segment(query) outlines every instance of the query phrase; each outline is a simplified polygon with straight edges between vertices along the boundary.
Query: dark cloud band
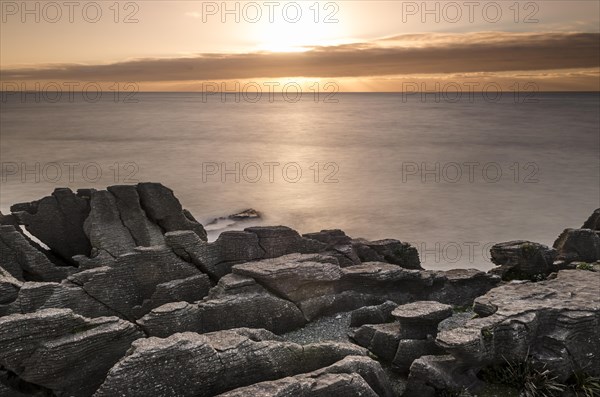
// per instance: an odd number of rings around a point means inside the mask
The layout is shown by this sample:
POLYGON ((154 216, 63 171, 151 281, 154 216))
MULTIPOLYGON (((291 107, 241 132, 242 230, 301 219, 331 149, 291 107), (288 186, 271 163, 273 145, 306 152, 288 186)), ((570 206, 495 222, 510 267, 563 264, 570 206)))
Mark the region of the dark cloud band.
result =
POLYGON ((194 57, 159 59, 142 59, 105 65, 52 65, 42 68, 29 68, 2 70, 3 81, 20 80, 107 81, 179 81, 298 77, 351 77, 397 75, 520 71, 590 68, 600 66, 600 33, 483 33, 434 35, 430 34, 399 36, 371 43, 364 43, 327 47, 318 47, 299 53, 200 54, 194 57))

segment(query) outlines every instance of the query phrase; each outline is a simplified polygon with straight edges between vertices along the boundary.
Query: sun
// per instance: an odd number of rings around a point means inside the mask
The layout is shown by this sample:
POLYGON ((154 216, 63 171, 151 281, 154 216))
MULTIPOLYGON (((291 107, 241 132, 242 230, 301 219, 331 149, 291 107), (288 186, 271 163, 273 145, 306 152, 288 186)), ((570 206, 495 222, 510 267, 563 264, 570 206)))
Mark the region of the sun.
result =
POLYGON ((255 42, 259 51, 278 52, 304 52, 309 50, 314 47, 340 44, 340 38, 345 36, 344 35, 339 24, 316 23, 309 18, 293 23, 282 21, 266 22, 256 26, 255 42))

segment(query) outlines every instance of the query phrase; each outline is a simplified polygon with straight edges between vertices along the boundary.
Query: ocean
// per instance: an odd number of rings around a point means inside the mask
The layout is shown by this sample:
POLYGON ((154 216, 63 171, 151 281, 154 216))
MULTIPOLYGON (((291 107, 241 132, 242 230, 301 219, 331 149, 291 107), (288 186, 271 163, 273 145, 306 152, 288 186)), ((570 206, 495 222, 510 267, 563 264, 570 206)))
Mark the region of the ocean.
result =
POLYGON ((173 190, 184 206, 202 223, 250 208, 259 211, 262 219, 244 222, 222 222, 209 226, 211 240, 223 230, 238 230, 251 225, 287 225, 303 233, 338 227, 351 236, 372 239, 393 238, 412 243, 419 249, 423 266, 430 269, 469 268, 490 269, 489 247, 496 242, 521 239, 551 244, 565 227, 580 227, 594 209, 600 207, 600 97, 598 93, 539 93, 532 99, 507 94, 494 101, 480 94, 462 98, 432 95, 339 93, 328 100, 306 95, 296 102, 277 95, 255 101, 232 94, 207 98, 198 93, 136 93, 133 103, 107 94, 97 101, 63 96, 55 103, 51 97, 3 96, 0 105, 0 154, 2 165, 0 209, 5 214, 13 203, 35 200, 51 193, 54 188, 67 186, 73 189, 150 181, 161 182, 173 190))

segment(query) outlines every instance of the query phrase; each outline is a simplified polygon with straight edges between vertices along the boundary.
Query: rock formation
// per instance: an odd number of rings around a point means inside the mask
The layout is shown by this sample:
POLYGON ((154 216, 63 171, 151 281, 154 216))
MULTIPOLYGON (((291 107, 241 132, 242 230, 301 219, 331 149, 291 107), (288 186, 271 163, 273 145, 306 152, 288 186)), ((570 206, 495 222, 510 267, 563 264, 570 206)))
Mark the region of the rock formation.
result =
POLYGON ((536 283, 513 283, 495 288, 475 301, 474 309, 478 316, 461 327, 439 333, 436 342, 448 355, 423 357, 411 365, 410 385, 413 395, 426 396, 448 389, 459 389, 466 386, 474 387, 481 382, 476 376, 478 371, 488 366, 499 365, 507 362, 519 362, 530 358, 544 366, 561 381, 565 381, 576 371, 584 370, 595 377, 600 375, 600 321, 600 273, 580 270, 565 270, 559 272, 556 278, 536 283))
POLYGON ((556 251, 542 244, 526 241, 519 240, 495 244, 490 250, 492 262, 500 268, 494 269, 494 273, 500 274, 505 281, 516 280, 529 280, 542 279, 554 271, 558 270, 554 264, 554 261, 557 255, 556 251))
POLYGON ((599 368, 599 281, 593 262, 600 259, 599 209, 578 229, 566 229, 552 248, 522 240, 494 245, 491 256, 499 268, 490 274, 470 268, 445 271, 423 270, 416 249, 402 241, 353 239, 338 229, 302 234, 286 226, 255 226, 221 233, 215 241, 208 243, 204 227, 184 208, 171 190, 157 183, 142 183, 135 186, 112 186, 105 189, 56 189, 52 195, 33 202, 12 205, 12 214, 0 216, 0 396, 223 396, 307 397, 354 396, 390 397, 400 395, 397 377, 408 379, 405 396, 426 396, 467 387, 476 391, 482 381, 476 373, 506 357, 522 360, 525 353, 549 367, 562 381, 579 368, 599 368), (336 318, 348 319, 337 339, 302 345, 290 342, 291 335, 336 318), (532 280, 506 283, 501 278, 532 280), (348 330, 355 344, 344 336, 348 330))

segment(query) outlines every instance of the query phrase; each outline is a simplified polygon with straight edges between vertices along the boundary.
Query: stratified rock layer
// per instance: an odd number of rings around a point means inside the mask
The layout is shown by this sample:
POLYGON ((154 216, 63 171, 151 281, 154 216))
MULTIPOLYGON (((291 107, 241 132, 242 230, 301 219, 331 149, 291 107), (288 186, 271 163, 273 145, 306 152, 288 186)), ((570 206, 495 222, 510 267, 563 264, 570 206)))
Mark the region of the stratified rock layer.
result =
POLYGON ((542 244, 519 240, 495 244, 491 249, 491 259, 499 268, 492 271, 501 275, 503 279, 508 281, 516 279, 521 280, 529 280, 542 279, 551 273, 557 270, 553 263, 557 255, 556 251, 542 244))
MULTIPOLYGON (((113 396, 175 396, 352 397, 392 397, 394 393, 380 364, 365 356, 368 351, 401 372, 410 373, 406 396, 428 396, 477 385, 476 371, 507 359, 520 360, 528 353, 564 380, 578 368, 599 368, 599 273, 581 270, 561 271, 565 268, 595 269, 594 261, 600 258, 599 209, 586 221, 582 229, 566 229, 552 248, 524 241, 499 244, 492 249, 492 256, 504 278, 550 279, 546 282, 501 284, 500 276, 471 269, 423 271, 415 248, 402 241, 353 239, 338 229, 302 234, 284 226, 263 226, 222 233, 216 241, 207 243, 205 230, 181 204, 170 189, 156 183, 143 183, 133 186, 110 186, 105 190, 83 189, 56 189, 52 195, 33 202, 13 205, 11 215, 0 215, 0 395, 113 396), (275 336, 303 327, 319 317, 352 311, 351 326, 361 326, 351 334, 354 341, 369 350, 349 343, 325 342, 301 346, 275 336), (470 313, 456 314, 473 303, 479 318, 470 320, 470 313)), ((335 328, 337 338, 345 333, 344 328, 335 328)), ((301 332, 319 330, 316 323, 301 332)))
POLYGON ((282 342, 274 335, 264 330, 236 329, 205 334, 187 333, 179 333, 162 340, 154 337, 136 341, 126 355, 110 371, 104 382, 96 393, 97 397, 121 395, 134 396, 164 396, 168 395, 206 397, 255 383, 313 371, 332 364, 350 355, 365 355, 364 350, 353 345, 328 342, 303 346, 288 342, 282 342))
MULTIPOLYGON (((461 379, 464 387, 476 382, 472 375, 485 366, 525 360, 528 355, 535 361, 543 364, 561 381, 565 381, 574 371, 585 368, 593 377, 600 375, 600 324, 600 273, 580 270, 565 270, 559 272, 556 278, 538 283, 512 283, 495 288, 476 300, 474 308, 479 317, 468 321, 465 326, 443 331, 438 334, 437 343, 452 356, 448 359, 453 362, 445 367, 452 368, 452 374, 445 374, 442 378, 461 379)), ((413 383, 440 390, 450 386, 441 384, 433 385, 429 379, 440 379, 442 371, 439 366, 430 366, 422 362, 419 370, 411 374, 413 383), (435 368, 439 375, 429 374, 425 368, 435 368)))
POLYGON ((34 313, 10 315, 0 318, 0 365, 15 374, 24 381, 37 385, 71 396, 91 396, 103 381, 108 371, 126 352, 133 341, 144 336, 135 325, 115 317, 104 317, 88 319, 78 315, 67 309, 46 309, 34 313))
POLYGON ((367 357, 361 356, 349 356, 331 366, 312 372, 272 381, 263 382, 241 388, 219 395, 218 397, 245 397, 250 396, 273 397, 394 397, 393 392, 385 374, 379 363, 367 357))

